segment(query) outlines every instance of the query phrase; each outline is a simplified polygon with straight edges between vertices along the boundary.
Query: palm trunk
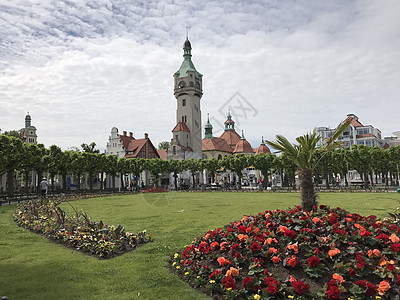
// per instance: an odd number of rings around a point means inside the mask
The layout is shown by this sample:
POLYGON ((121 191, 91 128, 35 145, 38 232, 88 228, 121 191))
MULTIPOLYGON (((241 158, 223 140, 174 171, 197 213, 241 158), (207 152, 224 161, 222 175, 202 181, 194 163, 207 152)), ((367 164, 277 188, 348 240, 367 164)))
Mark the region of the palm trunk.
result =
POLYGON ((314 188, 312 173, 312 170, 307 168, 308 169, 301 170, 299 173, 301 192, 302 206, 304 211, 309 211, 313 210, 313 207, 317 205, 315 189, 314 188))

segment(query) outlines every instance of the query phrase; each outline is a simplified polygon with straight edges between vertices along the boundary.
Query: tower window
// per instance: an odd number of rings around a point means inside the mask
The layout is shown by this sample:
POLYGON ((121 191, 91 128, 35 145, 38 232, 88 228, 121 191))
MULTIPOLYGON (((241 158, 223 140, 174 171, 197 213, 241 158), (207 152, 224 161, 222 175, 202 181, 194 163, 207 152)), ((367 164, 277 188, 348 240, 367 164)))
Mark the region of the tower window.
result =
POLYGON ((182 102, 182 106, 186 106, 186 99, 183 99, 182 102))
POLYGON ((182 116, 182 122, 185 122, 185 116, 182 116))
POLYGON ((176 155, 176 146, 173 146, 173 154, 176 155))
POLYGON ((198 123, 195 119, 195 123, 196 127, 199 127, 198 123))

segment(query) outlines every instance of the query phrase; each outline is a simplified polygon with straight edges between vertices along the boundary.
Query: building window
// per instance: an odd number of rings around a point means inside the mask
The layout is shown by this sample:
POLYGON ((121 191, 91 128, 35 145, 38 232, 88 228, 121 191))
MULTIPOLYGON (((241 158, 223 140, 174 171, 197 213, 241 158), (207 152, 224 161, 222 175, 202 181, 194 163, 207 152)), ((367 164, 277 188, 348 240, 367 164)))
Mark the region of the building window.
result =
POLYGON ((194 106, 196 111, 198 112, 199 110, 196 104, 194 106))
POLYGON ((186 124, 187 120, 187 117, 185 115, 184 117, 184 121, 186 124))
POLYGON ((195 119, 195 123, 196 127, 199 127, 198 123, 195 119))
POLYGON ((369 128, 364 128, 360 129, 357 129, 357 133, 358 135, 362 135, 369 134, 370 132, 369 128))
POLYGON ((185 117, 183 115, 182 117, 182 122, 186 121, 185 120, 185 117))
POLYGON ((222 155, 220 153, 217 158, 219 160, 223 159, 222 158, 222 155))
POLYGON ((182 102, 182 106, 186 106, 186 99, 183 99, 182 102))
POLYGON ((176 146, 173 146, 173 155, 176 155, 176 146))

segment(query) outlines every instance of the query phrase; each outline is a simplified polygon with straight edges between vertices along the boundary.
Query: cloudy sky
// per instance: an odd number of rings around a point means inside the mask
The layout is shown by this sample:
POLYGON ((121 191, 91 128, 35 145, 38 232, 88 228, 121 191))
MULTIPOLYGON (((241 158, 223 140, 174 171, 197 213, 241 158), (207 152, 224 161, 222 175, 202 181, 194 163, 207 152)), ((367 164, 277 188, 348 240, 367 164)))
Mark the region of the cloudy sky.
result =
POLYGON ((219 135, 229 107, 239 128, 255 148, 263 137, 272 140, 277 133, 292 139, 319 126, 334 127, 350 113, 356 114, 364 125, 370 124, 378 128, 387 136, 400 129, 400 1, 368 0, 352 1, 270 0, 234 1, 172 0, 168 1, 106 0, 0 0, 0 130, 21 129, 24 125, 24 118, 28 110, 37 129, 39 141, 47 147, 55 143, 65 149, 94 141, 100 148, 104 149, 112 127, 133 132, 138 139, 147 132, 155 145, 172 137, 171 131, 176 123, 176 101, 173 95, 173 75, 178 69, 183 59, 182 47, 187 30, 192 44, 192 58, 197 70, 203 74, 203 96, 202 100, 203 127, 209 112, 214 128, 215 135, 219 135))

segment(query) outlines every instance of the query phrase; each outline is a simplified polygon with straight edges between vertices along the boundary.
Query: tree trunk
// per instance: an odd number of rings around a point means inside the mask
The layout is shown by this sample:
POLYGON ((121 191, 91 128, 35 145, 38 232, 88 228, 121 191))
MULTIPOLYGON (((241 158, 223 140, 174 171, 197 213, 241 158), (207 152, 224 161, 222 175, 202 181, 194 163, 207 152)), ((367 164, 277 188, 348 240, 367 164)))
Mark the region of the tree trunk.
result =
POLYGON ((101 172, 101 185, 100 189, 103 190, 104 188, 103 183, 104 185, 104 174, 105 173, 101 172))
POLYGON ((66 192, 66 180, 67 182, 66 178, 67 176, 66 172, 63 172, 62 175, 62 191, 65 192, 66 192))
POLYGON ((81 175, 79 172, 77 175, 76 173, 77 177, 78 180, 77 181, 77 189, 79 192, 81 188, 80 183, 81 175))
POLYGON ((90 192, 93 192, 93 174, 91 173, 89 173, 89 186, 90 192))
POLYGON ((301 191, 302 206, 304 211, 309 211, 313 210, 313 207, 317 205, 315 189, 314 188, 312 173, 312 170, 307 168, 299 172, 300 183, 301 191))
POLYGON ((173 178, 174 176, 174 182, 175 190, 177 191, 178 190, 177 179, 177 174, 174 173, 173 178))
POLYGON ((344 176, 345 180, 345 184, 346 188, 349 186, 348 183, 347 175, 345 172, 344 176))

